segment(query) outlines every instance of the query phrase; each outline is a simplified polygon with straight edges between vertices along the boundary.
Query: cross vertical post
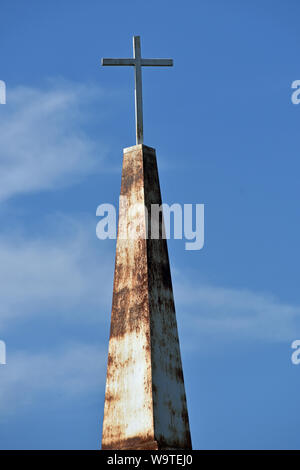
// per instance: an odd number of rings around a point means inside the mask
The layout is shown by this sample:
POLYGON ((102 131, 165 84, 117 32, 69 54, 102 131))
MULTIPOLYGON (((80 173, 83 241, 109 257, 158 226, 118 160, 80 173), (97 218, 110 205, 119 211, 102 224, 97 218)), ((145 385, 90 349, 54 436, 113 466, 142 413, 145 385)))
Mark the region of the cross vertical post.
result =
POLYGON ((143 144, 143 114, 142 91, 142 78, 141 57, 141 53, 140 36, 133 36, 133 50, 135 61, 135 104, 136 126, 136 140, 137 144, 143 144))

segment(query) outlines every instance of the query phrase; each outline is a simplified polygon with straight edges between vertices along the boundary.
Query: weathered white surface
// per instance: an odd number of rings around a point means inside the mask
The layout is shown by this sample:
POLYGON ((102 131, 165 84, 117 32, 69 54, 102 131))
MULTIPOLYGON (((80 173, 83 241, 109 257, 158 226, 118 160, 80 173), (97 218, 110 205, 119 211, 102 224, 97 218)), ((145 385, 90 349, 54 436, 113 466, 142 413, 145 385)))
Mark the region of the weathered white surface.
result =
POLYGON ((103 431, 103 446, 108 445, 112 442, 117 443, 128 440, 140 438, 145 441, 154 439, 153 432, 153 419, 152 396, 151 386, 145 388, 145 385, 151 375, 151 363, 149 355, 146 351, 147 339, 144 331, 128 333, 121 338, 112 338, 109 345, 111 357, 115 357, 111 364, 110 377, 106 390, 105 417, 103 431))

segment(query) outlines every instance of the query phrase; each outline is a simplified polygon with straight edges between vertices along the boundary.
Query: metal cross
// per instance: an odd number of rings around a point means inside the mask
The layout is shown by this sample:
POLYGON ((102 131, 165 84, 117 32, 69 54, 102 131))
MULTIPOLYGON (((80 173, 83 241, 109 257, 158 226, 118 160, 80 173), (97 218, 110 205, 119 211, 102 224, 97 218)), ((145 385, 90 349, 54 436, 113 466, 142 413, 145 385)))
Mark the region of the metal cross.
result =
POLYGON ((117 59, 103 58, 102 63, 103 66, 135 66, 135 105, 136 127, 136 144, 143 144, 143 116, 142 93, 142 66, 173 66, 173 59, 144 59, 141 57, 141 53, 140 36, 133 36, 133 53, 134 57, 132 58, 117 59))

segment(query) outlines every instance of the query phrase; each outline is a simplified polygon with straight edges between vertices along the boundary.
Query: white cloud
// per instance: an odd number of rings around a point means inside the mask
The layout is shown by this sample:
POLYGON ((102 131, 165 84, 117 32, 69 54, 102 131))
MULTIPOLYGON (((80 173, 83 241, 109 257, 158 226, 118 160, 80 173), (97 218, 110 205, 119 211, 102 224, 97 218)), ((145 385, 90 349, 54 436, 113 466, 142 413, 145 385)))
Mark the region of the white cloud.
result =
POLYGON ((56 228, 52 228, 48 237, 38 238, 32 237, 28 239, 20 236, 0 237, 0 327, 2 331, 11 322, 16 319, 23 320, 38 314, 40 318, 44 315, 69 315, 74 321, 79 314, 87 321, 97 312, 97 320, 101 319, 101 305, 110 310, 113 275, 114 254, 104 250, 107 246, 96 238, 95 229, 97 222, 86 219, 79 222, 64 216, 55 216, 50 224, 56 228))
MULTIPOLYGON (((105 311, 108 318, 111 305, 113 277, 114 251, 108 249, 107 243, 96 239, 95 231, 97 220, 81 219, 77 221, 68 216, 52 216, 47 236, 42 238, 32 237, 28 239, 21 236, 0 236, 0 327, 2 332, 7 327, 16 324, 14 320, 26 320, 37 315, 41 318, 48 315, 63 315, 75 321, 101 320, 101 311, 105 311)), ((260 293, 245 289, 221 287, 193 281, 186 283, 173 270, 175 299, 178 319, 183 341, 190 347, 199 346, 199 338, 206 341, 217 337, 223 341, 235 339, 245 339, 269 341, 289 341, 300 335, 300 307, 282 301, 272 294, 260 293)))
POLYGON ((95 142, 83 130, 85 122, 89 119, 89 104, 98 100, 101 96, 101 91, 94 86, 74 84, 70 82, 57 81, 48 83, 47 88, 43 89, 20 87, 10 90, 8 100, 0 115, 0 140, 1 144, 0 159, 0 202, 17 194, 47 189, 68 185, 99 167, 106 153, 105 145, 101 142, 95 142))
POLYGON ((12 354, 8 354, 6 366, 0 366, 0 418, 12 413, 21 411, 38 403, 39 407, 46 401, 42 398, 47 394, 46 403, 53 397, 53 403, 57 406, 66 400, 88 394, 99 393, 104 387, 106 360, 106 351, 96 346, 78 343, 70 344, 59 350, 54 349, 45 353, 29 353, 25 351, 19 351, 12 354))
POLYGON ((247 339, 278 342, 291 340, 300 335, 300 306, 282 302, 274 295, 254 292, 246 289, 235 289, 202 284, 198 285, 192 282, 189 284, 181 283, 178 278, 174 284, 174 289, 178 315, 185 345, 189 348, 196 348, 201 345, 201 341, 213 340, 217 338, 222 341, 243 340, 247 339))
POLYGON ((76 219, 63 215, 56 215, 44 220, 43 236, 38 237, 31 234, 30 238, 9 231, 9 236, 3 234, 0 238, 0 339, 6 339, 6 328, 12 335, 16 328, 21 331, 23 321, 28 321, 34 333, 30 338, 30 350, 12 351, 10 343, 7 343, 6 365, 0 366, 0 422, 13 414, 37 407, 41 409, 46 402, 57 408, 64 405, 67 400, 85 396, 92 400, 104 390, 107 343, 103 346, 99 335, 99 346, 81 343, 71 343, 67 336, 58 347, 49 345, 49 337, 44 352, 36 351, 35 336, 38 331, 34 323, 36 316, 40 319, 57 315, 61 323, 63 317, 78 327, 91 321, 101 329, 101 322, 110 317, 114 254, 108 250, 105 242, 97 240, 95 230, 97 220, 81 217, 76 219))

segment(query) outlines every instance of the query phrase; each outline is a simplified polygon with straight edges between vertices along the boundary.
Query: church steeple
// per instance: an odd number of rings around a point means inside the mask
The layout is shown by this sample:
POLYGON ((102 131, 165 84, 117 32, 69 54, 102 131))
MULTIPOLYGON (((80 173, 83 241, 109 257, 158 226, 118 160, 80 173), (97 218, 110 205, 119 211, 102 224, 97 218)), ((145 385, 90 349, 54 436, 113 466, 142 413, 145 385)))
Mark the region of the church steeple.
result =
POLYGON ((121 195, 127 201, 127 211, 120 210, 116 252, 111 323, 106 385, 102 445, 102 449, 191 449, 191 440, 182 367, 167 246, 165 238, 151 239, 149 222, 148 233, 146 215, 151 213, 151 204, 161 204, 161 198, 155 150, 142 144, 124 150, 121 195), (129 225, 131 234, 137 233, 135 239, 127 237, 129 225), (144 205, 148 211, 143 210, 144 205))
POLYGON ((112 310, 107 371, 103 428, 102 449, 191 449, 191 440, 183 375, 168 253, 166 239, 162 237, 162 219, 157 221, 159 238, 151 238, 151 206, 162 204, 155 150, 143 144, 142 88, 141 77, 141 66, 173 65, 172 59, 141 59, 140 37, 134 37, 134 59, 102 59, 102 65, 133 65, 135 69, 136 133, 137 145, 124 149, 119 219, 114 278, 112 310))

